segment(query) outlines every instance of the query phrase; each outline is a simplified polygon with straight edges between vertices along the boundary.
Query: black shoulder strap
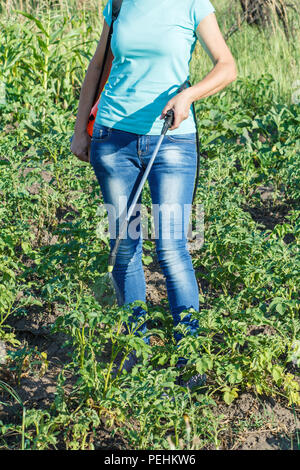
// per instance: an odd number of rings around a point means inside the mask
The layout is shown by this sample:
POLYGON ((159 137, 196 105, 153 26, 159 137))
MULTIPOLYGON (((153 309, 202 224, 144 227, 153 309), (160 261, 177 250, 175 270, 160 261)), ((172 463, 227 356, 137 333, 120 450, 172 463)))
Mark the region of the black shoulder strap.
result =
POLYGON ((124 0, 112 0, 112 19, 109 31, 104 58, 103 63, 103 69, 101 73, 102 76, 108 52, 110 45, 112 35, 113 31, 113 25, 117 18, 119 14, 122 5, 122 1, 124 0))
POLYGON ((101 71, 98 82, 95 92, 94 101, 93 99, 93 103, 94 105, 98 97, 99 89, 102 77, 104 72, 107 59, 108 53, 110 47, 111 39, 113 31, 113 25, 119 14, 122 4, 122 0, 112 0, 112 20, 111 22, 107 40, 106 45, 101 71))
MULTIPOLYGON (((112 0, 112 19, 109 31, 104 58, 103 63, 103 71, 104 69, 104 68, 107 56, 111 41, 111 39, 113 31, 113 25, 117 18, 119 14, 122 5, 122 1, 124 0, 112 0)), ((103 72, 102 70, 101 74, 102 76, 102 72, 103 72)))
POLYGON ((122 2, 124 0, 112 0, 112 22, 114 22, 117 18, 119 14, 121 8, 122 2))

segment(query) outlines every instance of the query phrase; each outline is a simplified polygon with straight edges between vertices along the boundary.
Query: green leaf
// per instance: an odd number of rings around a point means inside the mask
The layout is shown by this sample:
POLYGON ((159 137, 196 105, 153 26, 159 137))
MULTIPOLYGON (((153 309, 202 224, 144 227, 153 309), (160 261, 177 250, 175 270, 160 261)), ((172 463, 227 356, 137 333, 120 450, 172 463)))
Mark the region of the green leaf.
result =
POLYGON ((152 256, 148 255, 146 255, 142 257, 143 263, 144 264, 147 266, 153 262, 153 260, 152 256))
POLYGON ((284 371, 282 367, 278 365, 274 365, 272 368, 272 376, 276 383, 279 385, 280 383, 283 379, 284 375, 284 371))
POLYGON ((230 404, 234 401, 234 399, 238 397, 238 392, 237 394, 238 389, 236 388, 231 389, 227 388, 223 395, 223 400, 224 398, 225 403, 229 405, 230 404))
POLYGON ((212 369, 213 367, 213 358, 208 356, 204 356, 202 357, 196 361, 196 364, 195 364, 197 372, 200 374, 202 374, 208 370, 212 369))
POLYGON ((40 30, 48 37, 49 37, 49 35, 42 24, 41 21, 36 18, 32 15, 28 13, 18 10, 14 10, 15 12, 20 14, 35 22, 35 23, 40 30))

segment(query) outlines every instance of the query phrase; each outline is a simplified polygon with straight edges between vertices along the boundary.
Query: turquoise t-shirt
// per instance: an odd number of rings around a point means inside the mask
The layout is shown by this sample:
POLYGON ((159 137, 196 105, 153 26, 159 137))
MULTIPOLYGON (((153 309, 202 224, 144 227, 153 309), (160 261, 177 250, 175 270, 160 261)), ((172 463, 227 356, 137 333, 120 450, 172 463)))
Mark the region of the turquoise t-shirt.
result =
MULTIPOLYGON (((109 77, 101 95, 95 123, 142 135, 147 134, 160 135, 164 120, 160 119, 161 112, 167 103, 176 93, 180 85, 189 78, 189 63, 197 41, 196 30, 202 19, 215 10, 209 0, 124 0, 118 17, 114 24, 111 42, 111 47, 114 57, 109 77)), ((188 118, 182 122, 178 128, 167 132, 171 135, 195 132, 195 124, 191 105, 188 118)), ((111 22, 112 0, 108 0, 103 11, 104 18, 110 27, 111 22)))

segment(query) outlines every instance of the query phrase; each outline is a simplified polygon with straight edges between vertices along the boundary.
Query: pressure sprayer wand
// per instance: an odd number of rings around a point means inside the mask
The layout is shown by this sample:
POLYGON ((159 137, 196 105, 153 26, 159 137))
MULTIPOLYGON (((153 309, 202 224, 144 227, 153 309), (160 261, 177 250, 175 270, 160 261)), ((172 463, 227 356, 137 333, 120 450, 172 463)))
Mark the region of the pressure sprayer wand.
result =
POLYGON ((173 123, 174 119, 174 111, 171 109, 167 111, 161 134, 154 151, 152 156, 148 163, 133 200, 126 217, 122 224, 119 234, 117 238, 114 246, 110 254, 108 262, 108 272, 111 273, 113 269, 115 263, 117 251, 120 244, 121 239, 126 231, 130 218, 133 212, 145 182, 148 176, 161 144, 164 137, 166 133, 169 128, 173 123))

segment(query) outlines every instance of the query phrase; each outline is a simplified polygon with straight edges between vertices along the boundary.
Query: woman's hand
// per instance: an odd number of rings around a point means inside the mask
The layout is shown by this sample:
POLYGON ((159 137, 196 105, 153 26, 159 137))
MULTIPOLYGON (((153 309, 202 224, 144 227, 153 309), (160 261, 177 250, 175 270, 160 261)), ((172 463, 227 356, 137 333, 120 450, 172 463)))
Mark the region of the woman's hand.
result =
POLYGON ((71 143, 71 147, 70 149, 73 154, 77 156, 78 159, 85 162, 89 162, 90 160, 90 150, 91 138, 87 131, 85 131, 81 133, 80 134, 75 132, 72 139, 71 143))
POLYGON ((162 111, 160 119, 164 118, 168 110, 173 109, 174 113, 174 121, 173 125, 168 130, 173 130, 179 127, 182 121, 188 118, 189 116, 190 107, 193 101, 192 101, 187 89, 176 95, 170 100, 168 102, 162 111))

